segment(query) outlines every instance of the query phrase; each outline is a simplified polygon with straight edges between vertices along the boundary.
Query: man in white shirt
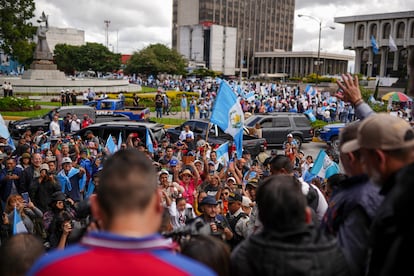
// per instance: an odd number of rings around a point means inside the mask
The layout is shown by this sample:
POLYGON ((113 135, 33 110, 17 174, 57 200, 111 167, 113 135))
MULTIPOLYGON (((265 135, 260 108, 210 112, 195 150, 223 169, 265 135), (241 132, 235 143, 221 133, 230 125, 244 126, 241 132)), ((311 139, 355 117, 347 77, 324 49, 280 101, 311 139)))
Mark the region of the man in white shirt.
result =
POLYGON ((61 135, 61 133, 59 123, 59 118, 56 114, 53 118, 52 122, 50 124, 49 128, 51 135, 51 137, 60 137, 61 135))
POLYGON ((183 141, 187 139, 186 138, 188 134, 191 135, 191 140, 194 140, 194 133, 190 130, 190 126, 188 125, 187 124, 181 132, 179 138, 179 140, 183 141))
POLYGON ((81 125, 81 121, 80 120, 77 116, 76 114, 73 114, 71 123, 70 127, 70 131, 73 132, 80 130, 81 125))

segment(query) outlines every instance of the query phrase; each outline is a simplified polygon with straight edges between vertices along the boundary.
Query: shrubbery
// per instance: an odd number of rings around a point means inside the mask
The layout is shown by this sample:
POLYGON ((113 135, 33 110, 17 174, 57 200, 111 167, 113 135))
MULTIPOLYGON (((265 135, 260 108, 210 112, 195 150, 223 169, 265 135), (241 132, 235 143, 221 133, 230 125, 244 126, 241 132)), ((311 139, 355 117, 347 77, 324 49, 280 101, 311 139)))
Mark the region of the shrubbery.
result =
POLYGON ((6 97, 0 99, 0 111, 24 111, 35 110, 40 109, 40 106, 35 104, 33 101, 27 98, 13 97, 6 97))

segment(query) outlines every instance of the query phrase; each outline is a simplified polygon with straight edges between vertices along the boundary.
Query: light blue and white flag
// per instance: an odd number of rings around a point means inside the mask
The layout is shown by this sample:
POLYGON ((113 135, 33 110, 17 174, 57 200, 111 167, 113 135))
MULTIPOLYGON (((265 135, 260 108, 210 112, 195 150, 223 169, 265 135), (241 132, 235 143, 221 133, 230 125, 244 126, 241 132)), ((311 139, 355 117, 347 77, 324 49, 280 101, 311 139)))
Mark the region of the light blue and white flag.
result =
POLYGON ((312 109, 309 109, 305 111, 304 114, 306 114, 309 119, 311 122, 315 122, 316 121, 316 117, 314 116, 313 111, 312 109))
POLYGON ((21 233, 28 233, 28 231, 22 220, 22 219, 16 207, 14 209, 14 213, 13 230, 13 235, 15 235, 21 233))
POLYGON ((237 93, 240 97, 245 98, 245 93, 243 89, 242 89, 240 85, 237 85, 237 93))
POLYGON ((229 161, 229 156, 228 152, 229 148, 229 142, 227 142, 223 144, 218 148, 216 150, 217 160, 224 165, 227 166, 227 165, 229 161))
POLYGON ((310 172, 315 175, 320 177, 326 179, 335 174, 340 173, 340 169, 337 163, 332 160, 326 153, 325 150, 320 150, 319 154, 318 155, 310 172))
POLYGON ((111 154, 113 154, 116 150, 116 146, 114 142, 111 134, 110 134, 107 139, 105 147, 106 147, 111 154))
POLYGON ((305 88, 305 93, 310 96, 315 96, 317 91, 315 88, 308 84, 305 88))
POLYGON ((154 150, 152 141, 150 136, 149 131, 150 130, 146 129, 146 146, 149 152, 154 153, 154 150))
POLYGON ((255 93, 252 91, 244 95, 245 100, 249 102, 254 101, 255 99, 255 93))
POLYGON ((237 156, 239 160, 242 156, 243 127, 244 123, 244 114, 242 108, 240 104, 240 100, 232 90, 228 84, 223 81, 220 86, 211 117, 210 122, 219 126, 224 132, 229 134, 233 137, 236 148, 237 156))
POLYGON ((371 39, 371 43, 373 52, 375 55, 378 54, 379 50, 379 48, 376 40, 374 36, 372 34, 371 39))

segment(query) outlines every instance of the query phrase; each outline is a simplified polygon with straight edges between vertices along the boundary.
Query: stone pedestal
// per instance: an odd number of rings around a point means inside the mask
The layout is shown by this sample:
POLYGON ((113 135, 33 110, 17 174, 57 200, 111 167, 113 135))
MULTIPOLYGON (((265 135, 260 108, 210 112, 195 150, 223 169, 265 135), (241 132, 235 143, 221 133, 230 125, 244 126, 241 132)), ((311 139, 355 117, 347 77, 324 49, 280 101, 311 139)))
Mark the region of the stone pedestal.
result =
POLYGON ((34 69, 30 69, 24 72, 22 79, 39 80, 65 80, 67 79, 64 73, 58 70, 56 70, 56 65, 54 65, 55 69, 50 70, 34 69))

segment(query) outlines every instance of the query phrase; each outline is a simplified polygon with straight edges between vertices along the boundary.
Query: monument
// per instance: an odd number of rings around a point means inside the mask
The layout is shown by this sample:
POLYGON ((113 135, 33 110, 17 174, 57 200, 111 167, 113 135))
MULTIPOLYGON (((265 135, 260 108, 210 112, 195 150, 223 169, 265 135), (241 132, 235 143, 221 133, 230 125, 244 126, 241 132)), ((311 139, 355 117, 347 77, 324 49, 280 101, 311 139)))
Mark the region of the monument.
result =
POLYGON ((21 79, 42 80, 66 80, 65 74, 57 69, 57 65, 54 63, 53 56, 49 48, 46 37, 46 33, 48 30, 48 17, 43 11, 41 16, 37 22, 40 23, 36 35, 38 40, 35 51, 33 56, 34 60, 31 65, 29 70, 25 71, 21 79), (45 26, 41 26, 44 21, 45 26))

